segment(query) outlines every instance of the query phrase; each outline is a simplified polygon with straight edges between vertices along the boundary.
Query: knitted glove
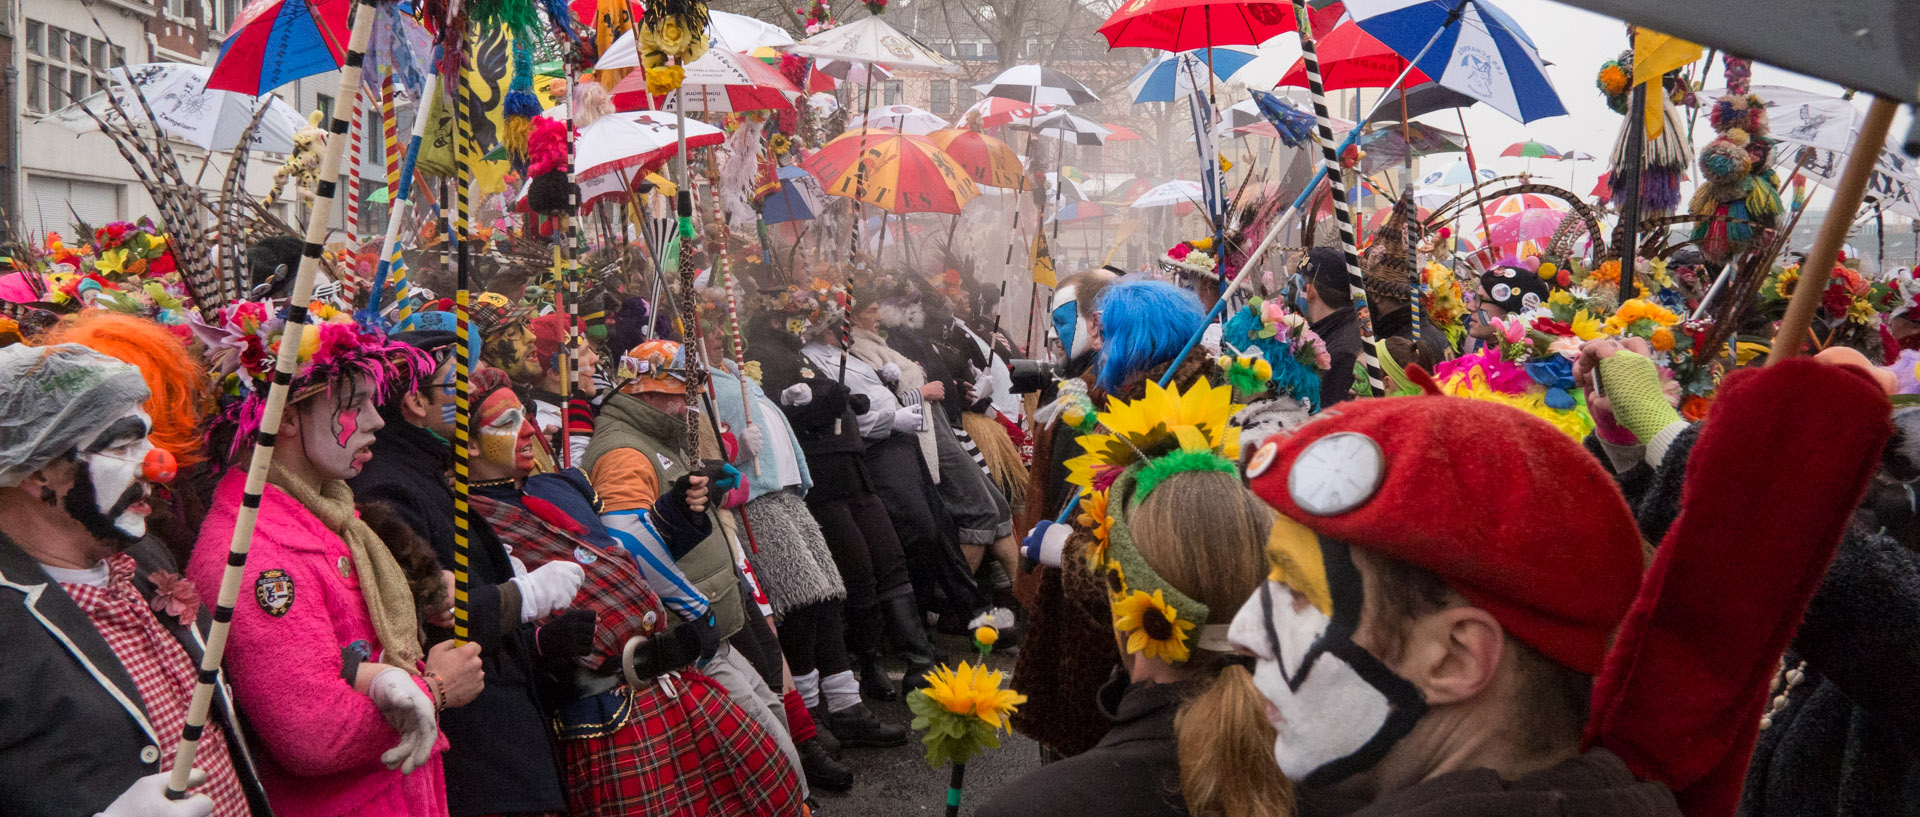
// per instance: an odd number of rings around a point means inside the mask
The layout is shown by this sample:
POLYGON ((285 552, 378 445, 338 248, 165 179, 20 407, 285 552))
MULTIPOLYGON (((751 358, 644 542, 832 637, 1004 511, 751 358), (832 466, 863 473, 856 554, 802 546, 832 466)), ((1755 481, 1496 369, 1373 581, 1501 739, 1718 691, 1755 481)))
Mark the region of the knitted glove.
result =
POLYGON ((535 649, 542 657, 550 659, 572 659, 589 654, 592 650, 597 618, 593 611, 585 608, 569 608, 535 630, 535 649))
POLYGON ((1615 421, 1642 443, 1648 445, 1648 461, 1657 467, 1672 439, 1685 425, 1679 414, 1668 402, 1662 389, 1659 372, 1651 359, 1631 351, 1622 351, 1599 362, 1600 388, 1609 401, 1615 421))

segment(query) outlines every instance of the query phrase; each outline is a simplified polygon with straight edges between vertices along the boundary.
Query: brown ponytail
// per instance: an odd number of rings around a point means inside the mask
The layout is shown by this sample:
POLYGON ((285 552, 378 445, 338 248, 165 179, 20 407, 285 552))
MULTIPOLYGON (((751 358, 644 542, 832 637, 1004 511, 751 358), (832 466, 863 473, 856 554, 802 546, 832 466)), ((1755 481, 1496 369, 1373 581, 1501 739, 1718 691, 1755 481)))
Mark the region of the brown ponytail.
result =
MULTIPOLYGON (((1161 578, 1210 608, 1209 624, 1226 625, 1266 577, 1267 567, 1262 555, 1274 512, 1242 486, 1236 475, 1210 471, 1191 471, 1169 477, 1127 514, 1136 549, 1161 578)), ((1189 813, 1195 817, 1287 817, 1294 812, 1293 788, 1272 758, 1276 732, 1266 718, 1264 702, 1246 668, 1221 662, 1222 655, 1195 646, 1185 669, 1201 692, 1183 705, 1174 723, 1182 793, 1189 813)))

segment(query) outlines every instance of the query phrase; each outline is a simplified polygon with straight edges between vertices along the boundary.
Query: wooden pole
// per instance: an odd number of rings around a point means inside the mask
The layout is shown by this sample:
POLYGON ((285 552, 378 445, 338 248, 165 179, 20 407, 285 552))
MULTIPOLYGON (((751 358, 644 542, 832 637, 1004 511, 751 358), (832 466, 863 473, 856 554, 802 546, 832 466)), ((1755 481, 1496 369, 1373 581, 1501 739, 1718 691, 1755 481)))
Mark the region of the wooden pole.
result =
POLYGON ((1645 165, 1645 129, 1644 114, 1647 103, 1648 84, 1640 84, 1633 89, 1627 121, 1626 162, 1624 168, 1615 168, 1614 173, 1627 173, 1617 205, 1622 238, 1618 247, 1620 266, 1618 289, 1620 301, 1625 302, 1635 290, 1633 286, 1634 264, 1637 254, 1642 187, 1645 165))
POLYGON ((1839 183, 1818 235, 1808 254, 1793 296, 1772 342, 1768 361, 1770 365, 1798 355, 1816 309, 1820 304, 1833 266, 1860 205, 1899 103, 1876 96, 1858 134, 1839 183))

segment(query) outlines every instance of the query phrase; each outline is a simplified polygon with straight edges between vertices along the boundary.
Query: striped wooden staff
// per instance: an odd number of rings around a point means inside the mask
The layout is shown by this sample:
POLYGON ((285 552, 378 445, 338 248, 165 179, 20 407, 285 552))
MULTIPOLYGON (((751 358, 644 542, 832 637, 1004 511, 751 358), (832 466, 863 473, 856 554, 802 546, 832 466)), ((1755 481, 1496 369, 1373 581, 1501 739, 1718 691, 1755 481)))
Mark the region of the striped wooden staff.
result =
MULTIPOLYGON (((561 426, 559 461, 562 468, 571 467, 571 397, 574 380, 579 369, 579 279, 581 274, 578 259, 584 252, 585 237, 579 226, 579 219, 583 217, 575 165, 576 153, 575 131, 572 122, 577 103, 573 94, 578 82, 578 68, 569 64, 566 74, 566 100, 569 107, 565 123, 567 190, 567 208, 560 218, 559 228, 562 234, 559 244, 566 295, 565 304, 568 316, 568 323, 564 337, 565 362, 561 380, 561 426)), ((624 354, 625 350, 613 350, 612 354, 624 354)))
POLYGON ((1359 358, 1367 373, 1371 395, 1382 396, 1385 392, 1385 378, 1375 353, 1375 341, 1356 244, 1354 216, 1339 163, 1339 148, 1334 140, 1330 110, 1321 76, 1314 37, 1305 0, 1291 0, 1301 41, 1302 54, 1316 119, 1316 141, 1321 147, 1323 168, 1329 184, 1349 279, 1349 286, 1361 338, 1359 358))
POLYGON ((359 227, 362 185, 361 170, 364 158, 363 133, 365 129, 364 103, 365 93, 362 87, 356 86, 353 93, 351 106, 352 116, 349 127, 349 154, 346 161, 348 168, 347 203, 344 214, 345 229, 350 249, 360 241, 359 227))
POLYGON ((1409 264, 1409 291, 1410 315, 1416 342, 1424 339, 1423 295, 1425 288, 1422 265, 1419 257, 1420 229, 1417 206, 1414 201, 1412 190, 1403 191, 1401 200, 1395 204, 1403 220, 1403 236, 1409 264))
MULTIPOLYGON (((389 213, 382 251, 377 267, 375 285, 368 309, 377 316, 385 300, 390 280, 396 308, 394 318, 386 324, 396 330, 405 329, 412 312, 410 285, 401 254, 401 234, 410 218, 413 201, 413 185, 416 165, 424 135, 429 123, 432 100, 440 90, 441 78, 438 73, 429 71, 425 79, 424 87, 415 105, 414 119, 404 157, 397 171, 389 170, 389 213)), ((389 129, 396 127, 389 118, 389 129)))
POLYGON ((468 83, 463 76, 466 65, 466 31, 451 32, 449 42, 457 51, 453 68, 454 88, 452 93, 456 135, 454 188, 455 224, 452 240, 457 242, 455 261, 457 282, 456 315, 458 349, 455 355, 456 405, 454 452, 454 559, 455 563, 454 640, 463 645, 469 638, 470 534, 471 522, 469 456, 468 449, 471 438, 471 363, 469 359, 473 329, 470 323, 470 248, 468 244, 470 208, 468 191, 471 183, 470 161, 476 160, 470 114, 472 102, 468 83))
MULTIPOLYGON (((307 324, 308 308, 330 221, 348 123, 336 114, 329 124, 330 138, 322 156, 319 181, 305 229, 303 254, 295 276, 275 367, 248 468, 244 490, 195 687, 168 783, 168 798, 184 799, 198 744, 206 724, 257 519, 279 429, 307 324)), ((377 0, 359 0, 354 10, 351 32, 340 74, 338 98, 345 98, 360 85, 364 55, 374 23, 377 0)))

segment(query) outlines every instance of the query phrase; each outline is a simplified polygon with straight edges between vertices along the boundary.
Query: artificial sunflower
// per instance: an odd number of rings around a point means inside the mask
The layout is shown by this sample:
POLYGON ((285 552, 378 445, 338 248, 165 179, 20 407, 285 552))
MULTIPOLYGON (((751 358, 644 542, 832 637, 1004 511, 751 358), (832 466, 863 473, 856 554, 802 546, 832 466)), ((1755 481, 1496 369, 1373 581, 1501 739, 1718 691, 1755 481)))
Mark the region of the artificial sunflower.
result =
POLYGON ((1003 672, 989 670, 983 666, 975 667, 964 661, 956 669, 940 666, 929 677, 930 685, 925 691, 928 697, 952 713, 977 717, 995 729, 1003 728, 1006 717, 1013 713, 1027 697, 1009 689, 1002 689, 1003 672))
POLYGON ((1086 433, 1078 440, 1086 453, 1067 461, 1069 483, 1091 490, 1105 490, 1125 468, 1143 457, 1160 456, 1176 449, 1211 450, 1237 455, 1240 429, 1227 422, 1243 406, 1232 403, 1233 389, 1228 383, 1215 386, 1203 379, 1182 392, 1149 382, 1143 399, 1130 402, 1114 400, 1098 419, 1104 433, 1086 433))
POLYGON ((1194 623, 1181 620, 1176 610, 1166 601, 1162 592, 1157 589, 1150 595, 1143 591, 1132 591, 1113 605, 1114 628, 1126 635, 1126 649, 1129 654, 1144 654, 1172 664, 1188 660, 1187 632, 1194 628, 1194 623))
POLYGON ((997 733, 1027 697, 1009 689, 1002 689, 1003 673, 963 662, 956 668, 940 666, 928 675, 929 686, 907 695, 907 704, 915 716, 910 727, 923 733, 922 742, 927 748, 927 761, 935 768, 951 764, 964 764, 976 754, 999 745, 997 733))
POLYGON ((1574 335, 1583 341, 1595 339, 1601 335, 1602 323, 1585 309, 1576 311, 1569 325, 1574 335))
POLYGON ((1104 572, 1110 604, 1116 604, 1127 596, 1129 591, 1123 568, 1118 561, 1109 558, 1104 564, 1104 572))
POLYGON ((768 147, 771 153, 776 156, 785 155, 791 148, 791 140, 785 134, 775 133, 768 139, 768 147))
POLYGON ((1800 269, 1798 264, 1788 266, 1780 270, 1774 280, 1772 288, 1776 297, 1782 299, 1790 298, 1799 277, 1800 269))
POLYGON ((1096 541, 1088 549, 1088 557, 1091 565, 1096 568, 1107 561, 1107 554, 1113 522, 1109 515, 1108 496, 1107 491, 1094 491, 1086 494, 1079 503, 1080 511, 1075 519, 1076 523, 1090 532, 1096 541))

